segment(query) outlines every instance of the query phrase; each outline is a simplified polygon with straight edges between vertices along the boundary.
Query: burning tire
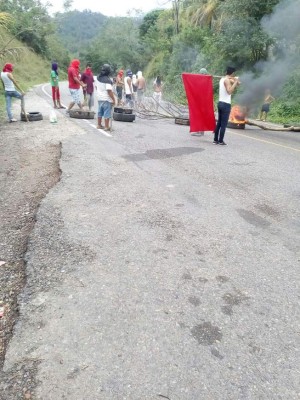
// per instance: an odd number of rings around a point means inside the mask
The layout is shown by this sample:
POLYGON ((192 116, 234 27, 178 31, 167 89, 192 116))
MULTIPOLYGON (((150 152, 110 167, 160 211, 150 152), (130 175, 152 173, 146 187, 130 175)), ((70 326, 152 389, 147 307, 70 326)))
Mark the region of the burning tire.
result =
POLYGON ((133 110, 131 109, 120 107, 115 107, 114 110, 115 113, 133 114, 133 110))
POLYGON ((229 121, 227 125, 227 128, 236 129, 245 129, 245 123, 238 123, 230 121, 229 121))
POLYGON ((188 126, 190 125, 190 121, 188 117, 180 116, 182 117, 176 117, 175 120, 175 124, 183 125, 188 126))
POLYGON ((94 111, 75 110, 70 110, 69 115, 71 118, 84 119, 94 119, 95 113, 94 111))
POLYGON ((27 122, 27 120, 31 122, 34 121, 38 121, 43 120, 43 115, 39 112, 30 112, 26 113, 26 115, 23 113, 21 113, 20 118, 21 116, 21 121, 27 122), (27 118, 26 120, 26 116, 27 114, 27 118))
POLYGON ((246 108, 238 105, 234 105, 231 110, 228 123, 226 128, 239 129, 245 129, 246 116, 246 112, 247 112, 246 108))
POLYGON ((114 112, 113 115, 113 119, 116 121, 129 122, 133 122, 135 119, 135 114, 131 114, 114 112))

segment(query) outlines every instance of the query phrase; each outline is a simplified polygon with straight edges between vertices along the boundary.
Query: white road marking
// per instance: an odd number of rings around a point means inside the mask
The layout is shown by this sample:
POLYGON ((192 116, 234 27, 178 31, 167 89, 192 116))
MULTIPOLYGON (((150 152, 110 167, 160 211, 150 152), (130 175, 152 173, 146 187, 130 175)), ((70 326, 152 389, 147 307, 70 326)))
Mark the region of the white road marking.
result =
POLYGON ((273 145, 287 149, 298 152, 300 152, 300 149, 299 149, 292 147, 280 144, 272 141, 256 138, 245 134, 241 134, 236 132, 233 132, 232 129, 229 129, 230 133, 234 134, 235 135, 245 137, 254 140, 264 143, 272 144, 273 145))
POLYGON ((88 124, 99 132, 100 132, 104 135, 108 137, 112 137, 112 135, 102 129, 98 129, 96 125, 91 123, 89 120, 86 120, 84 119, 85 122, 88 123, 88 124))
MULTIPOLYGON (((101 132, 104 136, 108 137, 112 137, 112 135, 105 131, 101 129, 97 129, 97 126, 93 124, 88 120, 87 119, 83 119, 83 121, 84 121, 99 132, 101 132)), ((51 95, 44 89, 48 86, 50 86, 50 84, 49 83, 42 85, 42 90, 45 95, 52 99, 52 95, 51 95)), ((62 103, 63 106, 66 107, 66 105, 62 103)))

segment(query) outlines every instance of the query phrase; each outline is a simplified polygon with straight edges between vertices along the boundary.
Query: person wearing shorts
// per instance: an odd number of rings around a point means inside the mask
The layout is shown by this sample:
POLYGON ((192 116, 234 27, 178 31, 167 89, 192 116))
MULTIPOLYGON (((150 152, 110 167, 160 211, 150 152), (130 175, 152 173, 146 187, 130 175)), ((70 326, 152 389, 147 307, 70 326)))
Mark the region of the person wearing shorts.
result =
POLYGON ((76 59, 75 59, 73 60, 72 60, 68 69, 68 76, 69 88, 72 99, 70 103, 66 112, 67 112, 67 115, 76 103, 80 109, 84 108, 81 102, 81 94, 80 87, 87 87, 85 86, 87 85, 80 81, 79 73, 80 61, 76 59))
POLYGON ((268 113, 269 113, 270 109, 270 105, 275 99, 271 94, 271 93, 270 89, 266 89, 265 92, 264 102, 261 108, 260 115, 258 119, 259 120, 266 121, 268 113))
POLYGON ((112 108, 115 104, 115 99, 112 86, 112 81, 109 77, 111 70, 110 65, 104 64, 101 69, 100 73, 97 78, 96 87, 98 103, 98 122, 97 129, 103 129, 106 131, 111 131, 109 124, 111 117, 112 108), (104 127, 102 124, 102 119, 104 119, 104 127))

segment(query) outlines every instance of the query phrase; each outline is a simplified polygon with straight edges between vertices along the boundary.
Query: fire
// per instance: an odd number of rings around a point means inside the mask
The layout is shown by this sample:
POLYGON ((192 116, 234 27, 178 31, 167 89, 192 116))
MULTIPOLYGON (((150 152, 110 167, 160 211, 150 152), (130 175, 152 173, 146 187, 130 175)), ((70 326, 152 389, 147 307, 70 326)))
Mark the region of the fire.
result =
POLYGON ((245 124, 246 122, 246 115, 247 111, 245 107, 242 107, 238 105, 236 105, 232 107, 229 119, 230 122, 238 124, 245 124))

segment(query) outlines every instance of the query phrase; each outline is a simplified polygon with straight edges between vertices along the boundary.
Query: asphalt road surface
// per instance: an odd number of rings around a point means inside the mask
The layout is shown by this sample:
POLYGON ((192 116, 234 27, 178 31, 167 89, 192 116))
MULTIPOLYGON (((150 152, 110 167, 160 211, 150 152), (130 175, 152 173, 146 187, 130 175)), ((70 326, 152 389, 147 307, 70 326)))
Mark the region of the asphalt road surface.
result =
MULTIPOLYGON (((300 133, 263 131, 259 129, 227 130, 225 140, 229 146, 214 146, 212 134, 207 131, 203 137, 191 137, 187 127, 175 125, 173 120, 151 121, 137 119, 134 123, 114 122, 111 135, 95 129, 95 121, 74 120, 74 136, 62 141, 61 180, 49 193, 41 204, 27 252, 27 285, 21 299, 21 316, 8 352, 5 366, 7 370, 25 357, 39 360, 36 399, 120 400, 281 399, 299 399, 299 292, 300 230, 299 209, 300 133)), ((61 85, 63 103, 68 104, 70 97, 61 85)))

